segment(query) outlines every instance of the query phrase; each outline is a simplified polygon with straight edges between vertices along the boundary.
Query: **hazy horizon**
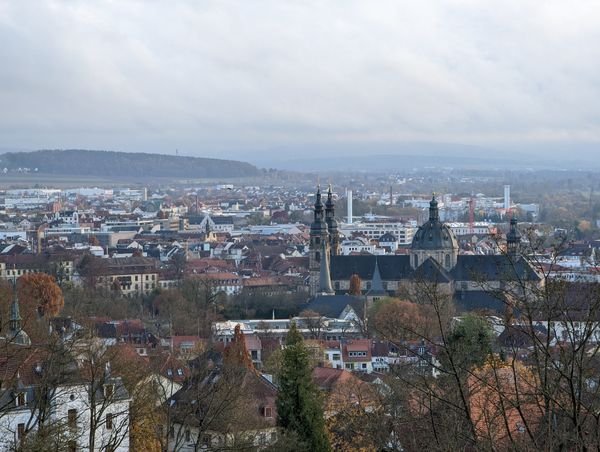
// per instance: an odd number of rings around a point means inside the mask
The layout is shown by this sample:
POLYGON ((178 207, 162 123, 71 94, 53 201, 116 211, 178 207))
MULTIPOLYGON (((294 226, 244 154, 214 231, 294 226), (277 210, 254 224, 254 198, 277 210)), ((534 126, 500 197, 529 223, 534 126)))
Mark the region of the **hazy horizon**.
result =
POLYGON ((264 162, 319 157, 326 151, 333 157, 378 152, 403 156, 412 147, 423 153, 437 144, 443 155, 477 155, 489 152, 496 158, 510 156, 570 161, 575 156, 593 160, 600 140, 600 87, 596 80, 600 64, 600 4, 526 1, 502 2, 441 2, 430 4, 385 1, 375 4, 347 1, 289 3, 275 1, 253 2, 155 2, 126 1, 110 3, 45 1, 0 3, 0 57, 3 63, 0 73, 0 148, 4 150, 67 149, 79 148, 175 154, 239 159, 266 166, 264 162))

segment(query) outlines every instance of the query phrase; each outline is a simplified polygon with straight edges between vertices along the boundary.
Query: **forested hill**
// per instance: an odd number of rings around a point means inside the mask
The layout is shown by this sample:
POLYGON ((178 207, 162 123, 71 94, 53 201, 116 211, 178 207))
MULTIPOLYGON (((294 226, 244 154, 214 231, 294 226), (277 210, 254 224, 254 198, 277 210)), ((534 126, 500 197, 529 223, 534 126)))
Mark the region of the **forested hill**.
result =
POLYGON ((259 170, 251 164, 239 161, 143 153, 133 153, 106 151, 76 150, 40 150, 31 152, 10 152, 0 155, 0 171, 7 167, 8 172, 18 171, 26 168, 31 172, 61 175, 79 175, 105 177, 133 177, 138 178, 159 177, 207 178, 250 177, 258 174, 259 170))

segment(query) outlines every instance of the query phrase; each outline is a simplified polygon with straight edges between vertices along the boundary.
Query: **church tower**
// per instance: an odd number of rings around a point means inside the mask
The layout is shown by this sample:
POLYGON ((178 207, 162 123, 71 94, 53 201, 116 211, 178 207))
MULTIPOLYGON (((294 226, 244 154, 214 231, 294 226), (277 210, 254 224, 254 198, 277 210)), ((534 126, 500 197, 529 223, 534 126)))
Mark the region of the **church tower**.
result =
POLYGON ((13 284, 13 298, 10 309, 9 326, 9 334, 7 339, 13 344, 18 345, 31 345, 31 341, 26 332, 22 329, 21 320, 17 290, 16 277, 13 284))
POLYGON ((332 188, 330 183, 328 188, 328 192, 327 199, 325 206, 325 217, 328 229, 329 235, 329 239, 330 255, 340 255, 340 237, 337 222, 335 218, 335 208, 332 195, 332 188))
POLYGON ((309 261, 310 281, 310 292, 311 296, 315 296, 319 292, 320 286, 321 262, 328 265, 329 243, 329 236, 327 224, 324 214, 324 210, 321 196, 320 187, 317 188, 316 198, 314 206, 314 219, 310 229, 309 261))
POLYGON ((507 253, 509 256, 516 257, 519 251, 521 240, 521 235, 517 227, 518 222, 516 216, 513 215, 510 221, 510 229, 506 236, 507 248, 507 253))

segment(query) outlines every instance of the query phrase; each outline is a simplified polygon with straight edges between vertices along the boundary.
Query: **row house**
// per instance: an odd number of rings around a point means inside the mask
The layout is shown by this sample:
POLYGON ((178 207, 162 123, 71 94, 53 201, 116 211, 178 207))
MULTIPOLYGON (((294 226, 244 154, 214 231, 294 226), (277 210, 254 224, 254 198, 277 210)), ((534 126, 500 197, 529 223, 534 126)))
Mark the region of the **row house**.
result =
POLYGON ((0 374, 2 378, 2 385, 0 389, 0 451, 31 450, 29 441, 34 440, 42 418, 45 425, 56 425, 61 431, 56 433, 56 441, 63 444, 64 450, 90 450, 91 428, 95 429, 92 450, 123 452, 129 451, 129 409, 130 397, 120 378, 107 375, 97 382, 93 383, 77 375, 77 371, 62 383, 55 383, 49 386, 46 371, 46 355, 38 349, 28 346, 13 346, 0 357, 0 374))
POLYGON ((213 273, 205 273, 197 276, 197 278, 201 279, 211 286, 212 291, 215 293, 224 293, 227 295, 234 295, 241 292, 243 287, 242 280, 239 275, 229 272, 217 272, 213 273))
POLYGON ((404 365, 409 365, 420 371, 428 372, 437 375, 437 369, 439 365, 435 357, 435 347, 420 341, 405 341, 399 344, 393 344, 387 341, 364 339, 343 339, 339 341, 321 341, 325 362, 332 368, 368 373, 376 372, 383 373, 389 372, 391 368, 404 365))
POLYGON ((75 268, 76 255, 67 254, 45 255, 19 254, 18 255, 0 256, 0 279, 11 279, 18 278, 23 275, 33 273, 47 273, 55 276, 59 282, 72 281, 75 268))
POLYGON ((103 259, 103 267, 98 278, 99 283, 110 289, 118 286, 123 295, 135 295, 148 294, 158 287, 158 276, 159 272, 153 260, 140 257, 129 257, 125 258, 113 258, 103 259))
POLYGON ((342 319, 336 318, 320 317, 317 324, 314 318, 304 317, 295 317, 291 319, 257 319, 231 320, 219 322, 213 322, 212 327, 213 341, 228 344, 233 339, 235 327, 239 325, 245 336, 256 334, 262 338, 274 338, 281 339, 285 338, 288 333, 292 323, 296 324, 298 332, 306 339, 313 338, 318 329, 320 334, 325 340, 334 341, 344 338, 350 338, 359 337, 361 333, 355 321, 351 319, 342 319))

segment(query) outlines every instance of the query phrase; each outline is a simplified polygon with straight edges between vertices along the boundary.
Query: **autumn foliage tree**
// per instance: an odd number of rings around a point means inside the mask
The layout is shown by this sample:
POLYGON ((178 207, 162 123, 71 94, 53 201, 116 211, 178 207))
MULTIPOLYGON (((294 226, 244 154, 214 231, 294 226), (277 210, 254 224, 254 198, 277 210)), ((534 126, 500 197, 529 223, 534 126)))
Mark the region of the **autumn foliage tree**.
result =
POLYGON ((351 276, 349 283, 349 295, 360 296, 362 292, 361 289, 361 280, 359 276, 356 273, 351 276))
POLYGON ((50 275, 43 273, 31 273, 20 277, 17 284, 19 299, 22 311, 32 315, 35 313, 40 317, 53 317, 58 315, 64 306, 64 299, 62 291, 50 275))
POLYGON ((253 364, 251 360, 250 355, 247 349, 243 332, 242 332, 239 323, 235 327, 233 340, 228 344, 224 351, 224 361, 226 364, 241 367, 245 367, 249 369, 253 369, 253 364))
POLYGON ((435 328, 435 322, 429 306, 419 304, 398 299, 382 300, 379 305, 375 307, 373 318, 375 329, 386 338, 394 340, 415 340, 430 336, 435 328))

